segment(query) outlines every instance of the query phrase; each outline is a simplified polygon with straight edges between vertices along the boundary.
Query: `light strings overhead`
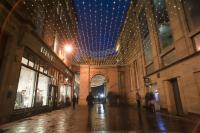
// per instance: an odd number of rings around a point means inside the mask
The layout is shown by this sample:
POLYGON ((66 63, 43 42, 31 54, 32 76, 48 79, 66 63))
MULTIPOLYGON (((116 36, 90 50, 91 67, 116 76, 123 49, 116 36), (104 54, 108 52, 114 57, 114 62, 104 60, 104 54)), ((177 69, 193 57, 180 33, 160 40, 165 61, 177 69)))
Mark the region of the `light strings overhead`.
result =
MULTIPOLYGON (((82 64, 101 65, 115 65, 126 64, 130 59, 134 57, 137 49, 139 42, 137 41, 139 37, 141 31, 145 30, 144 25, 143 27, 139 26, 138 21, 138 17, 135 13, 135 7, 140 10, 145 9, 145 14, 148 13, 148 8, 141 6, 141 4, 134 5, 136 0, 74 0, 73 2, 70 0, 24 0, 23 3, 28 13, 36 26, 37 32, 41 36, 48 36, 46 40, 49 40, 50 44, 54 44, 54 42, 50 40, 55 40, 55 35, 59 40, 59 45, 62 46, 64 41, 73 41, 74 43, 73 64, 78 65, 82 64), (117 44, 120 44, 120 50, 118 51, 115 50, 117 44)), ((148 23, 148 28, 151 27, 152 31, 158 34, 156 30, 153 27, 155 23, 152 17, 146 15, 148 23)), ((159 16, 155 15, 154 18, 160 17, 161 20, 166 18, 166 12, 161 12, 157 8, 156 11, 159 16)), ((179 11, 180 7, 174 6, 175 4, 167 1, 168 8, 172 9, 177 8, 179 11)), ((173 15, 177 15, 171 9, 167 14, 173 15)), ((149 45, 145 45, 146 49, 150 49, 149 45)))
MULTIPOLYGON (((84 0, 75 0, 74 5, 75 3, 75 9, 77 17, 78 23, 77 27, 78 31, 78 46, 85 52, 84 57, 82 55, 82 58, 86 58, 90 61, 85 64, 91 63, 89 64, 98 65, 112 65, 117 63, 116 61, 116 57, 118 53, 115 50, 116 39, 117 39, 126 16, 126 12, 127 12, 129 6, 130 0, 90 0, 92 1, 84 0)), ((76 60, 83 60, 79 54, 76 56, 76 60)))

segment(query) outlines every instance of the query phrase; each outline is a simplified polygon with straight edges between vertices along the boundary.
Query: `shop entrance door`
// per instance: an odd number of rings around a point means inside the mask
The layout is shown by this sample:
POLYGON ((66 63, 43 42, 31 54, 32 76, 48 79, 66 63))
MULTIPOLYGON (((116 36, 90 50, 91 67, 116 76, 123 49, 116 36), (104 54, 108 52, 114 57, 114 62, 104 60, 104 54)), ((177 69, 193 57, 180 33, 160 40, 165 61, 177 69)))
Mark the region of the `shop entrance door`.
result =
POLYGON ((50 85, 49 90, 49 105, 54 109, 58 108, 57 107, 58 101, 58 86, 52 85, 50 85))
POLYGON ((171 79, 170 82, 172 86, 174 97, 176 107, 177 115, 183 115, 184 113, 183 114, 183 109, 181 100, 180 95, 179 88, 177 80, 177 78, 173 78, 175 79, 171 79))

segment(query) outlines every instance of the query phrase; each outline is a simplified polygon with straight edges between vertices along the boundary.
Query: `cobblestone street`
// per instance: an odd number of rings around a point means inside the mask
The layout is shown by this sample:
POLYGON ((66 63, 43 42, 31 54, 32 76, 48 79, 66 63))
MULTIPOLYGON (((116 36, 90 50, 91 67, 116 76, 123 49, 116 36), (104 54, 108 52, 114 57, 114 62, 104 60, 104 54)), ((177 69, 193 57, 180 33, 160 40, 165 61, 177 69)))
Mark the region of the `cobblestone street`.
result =
POLYGON ((183 118, 160 113, 147 113, 144 111, 138 111, 133 107, 115 107, 105 106, 101 104, 98 104, 89 109, 85 106, 79 106, 74 110, 70 107, 65 109, 57 110, 52 112, 46 113, 31 117, 20 120, 0 126, 0 132, 4 133, 61 133, 68 132, 72 133, 91 132, 122 132, 145 133, 199 133, 200 129, 198 126, 198 121, 196 120, 183 118))

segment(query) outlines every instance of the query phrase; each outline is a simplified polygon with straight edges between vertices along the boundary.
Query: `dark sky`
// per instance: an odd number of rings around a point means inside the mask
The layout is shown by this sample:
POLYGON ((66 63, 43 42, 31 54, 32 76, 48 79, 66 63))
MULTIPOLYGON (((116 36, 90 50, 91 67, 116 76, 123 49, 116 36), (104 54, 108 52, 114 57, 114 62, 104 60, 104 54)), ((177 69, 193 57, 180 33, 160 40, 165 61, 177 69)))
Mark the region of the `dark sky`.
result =
POLYGON ((127 12, 130 2, 130 0, 75 0, 75 8, 78 20, 78 44, 83 51, 88 55, 94 57, 104 57, 110 55, 114 55, 115 51, 114 47, 115 47, 116 40, 119 34, 127 12))

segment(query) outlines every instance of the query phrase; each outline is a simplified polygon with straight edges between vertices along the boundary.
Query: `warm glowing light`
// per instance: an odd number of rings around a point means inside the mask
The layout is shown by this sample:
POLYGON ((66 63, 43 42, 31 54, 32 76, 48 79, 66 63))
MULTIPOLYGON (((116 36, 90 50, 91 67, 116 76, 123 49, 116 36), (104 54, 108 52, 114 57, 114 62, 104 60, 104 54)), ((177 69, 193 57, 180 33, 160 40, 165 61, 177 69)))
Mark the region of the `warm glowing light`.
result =
POLYGON ((66 83, 68 80, 68 78, 65 78, 66 83))
POLYGON ((65 45, 64 48, 67 53, 71 53, 73 49, 71 45, 65 45))
POLYGON ((119 43, 116 47, 116 52, 119 51, 120 46, 119 43))
POLYGON ((197 51, 200 51, 200 46, 198 46, 197 49, 197 51))

